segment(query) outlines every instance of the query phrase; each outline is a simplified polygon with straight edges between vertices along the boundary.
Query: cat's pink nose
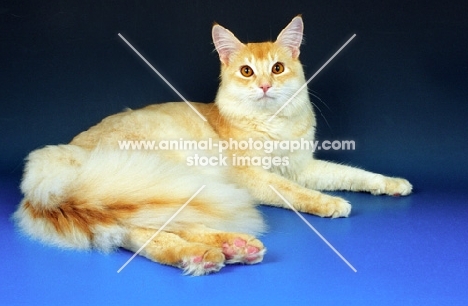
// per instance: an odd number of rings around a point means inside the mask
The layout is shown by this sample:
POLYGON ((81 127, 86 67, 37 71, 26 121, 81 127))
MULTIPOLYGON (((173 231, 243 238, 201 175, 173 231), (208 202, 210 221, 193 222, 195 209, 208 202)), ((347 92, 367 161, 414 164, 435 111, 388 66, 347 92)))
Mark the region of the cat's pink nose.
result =
POLYGON ((269 89, 270 87, 271 89, 271 85, 269 84, 264 84, 259 87, 264 91, 262 92, 266 93, 269 89))

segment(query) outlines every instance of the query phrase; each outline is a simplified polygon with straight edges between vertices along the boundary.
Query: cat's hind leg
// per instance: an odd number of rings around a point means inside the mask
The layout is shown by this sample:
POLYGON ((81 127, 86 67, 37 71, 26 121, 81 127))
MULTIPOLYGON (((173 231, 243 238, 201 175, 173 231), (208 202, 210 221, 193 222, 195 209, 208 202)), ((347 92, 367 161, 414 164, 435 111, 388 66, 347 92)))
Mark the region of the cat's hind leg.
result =
POLYGON ((152 240, 151 237, 157 232, 155 229, 143 228, 131 228, 123 242, 122 247, 132 251, 136 252, 146 243, 151 240, 138 254, 144 256, 153 261, 180 268, 187 274, 197 276, 219 271, 224 266, 225 256, 220 248, 210 246, 206 244, 188 241, 174 233, 160 231, 152 240))
POLYGON ((178 235, 188 241, 205 244, 222 250, 222 251, 225 256, 227 264, 237 263, 250 264, 255 264, 261 262, 266 252, 266 249, 260 240, 257 239, 253 236, 247 234, 231 232, 225 232, 211 229, 204 226, 200 226, 195 229, 193 229, 177 232, 178 235))

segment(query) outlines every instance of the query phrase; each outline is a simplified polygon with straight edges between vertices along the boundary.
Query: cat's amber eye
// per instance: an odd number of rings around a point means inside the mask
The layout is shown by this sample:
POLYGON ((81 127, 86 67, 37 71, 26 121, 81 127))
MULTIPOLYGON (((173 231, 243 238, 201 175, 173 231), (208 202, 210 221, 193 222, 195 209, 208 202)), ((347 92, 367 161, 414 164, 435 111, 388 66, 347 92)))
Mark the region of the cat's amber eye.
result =
POLYGON ((241 74, 245 77, 249 77, 253 75, 254 74, 252 68, 246 65, 242 66, 240 70, 241 74))
POLYGON ((279 62, 278 62, 274 64, 272 68, 272 72, 275 74, 279 74, 285 71, 283 70, 285 69, 283 64, 279 62))

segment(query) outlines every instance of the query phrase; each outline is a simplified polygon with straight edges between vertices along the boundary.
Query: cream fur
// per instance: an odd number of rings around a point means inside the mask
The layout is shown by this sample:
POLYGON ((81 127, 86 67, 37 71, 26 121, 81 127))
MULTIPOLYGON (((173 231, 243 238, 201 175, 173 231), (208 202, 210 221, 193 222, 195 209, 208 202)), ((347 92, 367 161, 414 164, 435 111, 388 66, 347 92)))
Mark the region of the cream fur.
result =
POLYGON ((106 251, 122 246, 136 252, 202 185, 207 185, 193 200, 140 254, 154 261, 179 267, 191 274, 200 275, 217 271, 228 262, 256 263, 262 260, 265 250, 261 242, 252 237, 265 231, 265 225, 260 214, 255 208, 256 203, 289 208, 271 189, 270 184, 298 210, 324 217, 347 217, 351 210, 350 204, 343 199, 323 194, 318 190, 341 190, 366 191, 374 194, 407 195, 413 189, 407 180, 389 177, 346 166, 315 160, 308 150, 291 152, 279 148, 271 152, 231 149, 222 153, 229 157, 228 166, 187 167, 186 158, 195 154, 208 157, 217 156, 217 149, 196 151, 119 150, 118 142, 124 140, 147 140, 151 141, 174 140, 246 140, 273 141, 314 140, 316 120, 306 88, 297 93, 306 80, 298 58, 303 26, 301 17, 296 17, 280 34, 276 42, 242 44, 231 32, 219 25, 213 26, 213 40, 221 60, 221 84, 214 104, 192 104, 208 121, 203 121, 184 103, 168 103, 150 106, 137 110, 130 110, 105 118, 101 123, 78 135, 67 145, 48 146, 33 152, 28 157, 21 188, 24 198, 15 215, 18 225, 30 236, 61 247, 84 249, 95 248, 106 251), (266 169, 260 166, 232 166, 233 155, 246 157, 287 158, 290 162, 266 169), (292 101, 270 121, 271 116, 293 95, 292 101), (241 71, 246 65, 254 74, 245 76, 241 71), (273 69, 279 62, 284 69, 278 72, 273 69))
POLYGON ((198 210, 189 205, 166 227, 167 231, 190 228, 190 224, 203 224, 220 230, 256 234, 264 232, 265 226, 259 213, 254 207, 253 200, 246 190, 237 188, 226 180, 221 171, 205 169, 188 168, 182 164, 173 162, 151 152, 131 152, 97 147, 89 152, 77 146, 68 145, 67 150, 63 150, 63 146, 49 146, 30 155, 25 179, 28 184, 22 184, 23 193, 36 201, 35 206, 49 206, 53 197, 55 206, 66 198, 72 198, 92 202, 93 206, 99 208, 116 200, 134 205, 142 205, 137 212, 120 221, 118 226, 97 226, 93 228, 94 237, 93 241, 88 241, 78 232, 73 231, 65 238, 54 231, 47 223, 41 222, 34 224, 22 210, 16 214, 22 228, 31 235, 41 237, 47 242, 64 247, 88 248, 92 246, 107 251, 120 245, 128 227, 143 227, 157 230, 174 214, 176 210, 204 184, 206 188, 196 197, 217 212, 216 216, 205 214, 203 210, 198 210), (44 180, 43 168, 35 165, 48 165, 53 174, 73 173, 72 180, 67 181, 67 186, 57 189, 55 180, 44 180), (67 160, 69 154, 73 155, 72 151, 81 157, 86 156, 81 165, 58 163, 54 160, 67 160), (159 207, 148 207, 144 205, 156 200, 165 203, 159 207))

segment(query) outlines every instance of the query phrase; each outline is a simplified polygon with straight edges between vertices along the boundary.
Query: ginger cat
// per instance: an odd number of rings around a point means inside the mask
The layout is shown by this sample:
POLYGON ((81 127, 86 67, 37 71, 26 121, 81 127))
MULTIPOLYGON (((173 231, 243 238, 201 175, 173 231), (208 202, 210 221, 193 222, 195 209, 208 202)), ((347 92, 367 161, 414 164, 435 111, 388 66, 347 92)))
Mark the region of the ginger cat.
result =
POLYGON ((313 141, 316 122, 306 86, 298 92, 305 80, 299 56, 303 33, 302 17, 294 18, 273 42, 242 44, 231 32, 219 25, 214 25, 212 31, 213 40, 221 62, 221 82, 214 104, 192 103, 193 107, 204 117, 206 122, 184 102, 151 105, 139 110, 128 110, 108 117, 95 126, 75 137, 69 144, 50 146, 34 151, 28 156, 21 188, 24 198, 14 216, 21 229, 31 236, 60 247, 80 249, 92 248, 107 251, 120 247, 136 252, 185 203, 204 185, 205 186, 188 204, 139 254, 154 261, 182 268, 186 274, 201 275, 220 270, 225 264, 234 263, 254 264, 262 261, 266 249, 255 236, 265 231, 265 224, 255 205, 265 204, 288 208, 287 204, 271 189, 270 185, 299 211, 325 217, 347 217, 351 210, 350 204, 342 198, 326 195, 318 190, 340 190, 365 191, 373 194, 408 195, 413 187, 404 179, 387 177, 351 167, 313 159, 311 150, 300 149, 292 151, 277 146, 270 150, 242 148, 231 143, 238 141, 261 143, 287 141, 313 141), (233 144, 220 153, 220 147, 194 150, 124 150, 118 144, 127 141, 158 141, 187 140, 222 142, 233 144), (194 157, 214 157, 212 165, 196 165, 194 157), (291 102, 272 118, 277 111, 293 95, 291 102), (269 166, 252 161, 270 161, 269 166))

